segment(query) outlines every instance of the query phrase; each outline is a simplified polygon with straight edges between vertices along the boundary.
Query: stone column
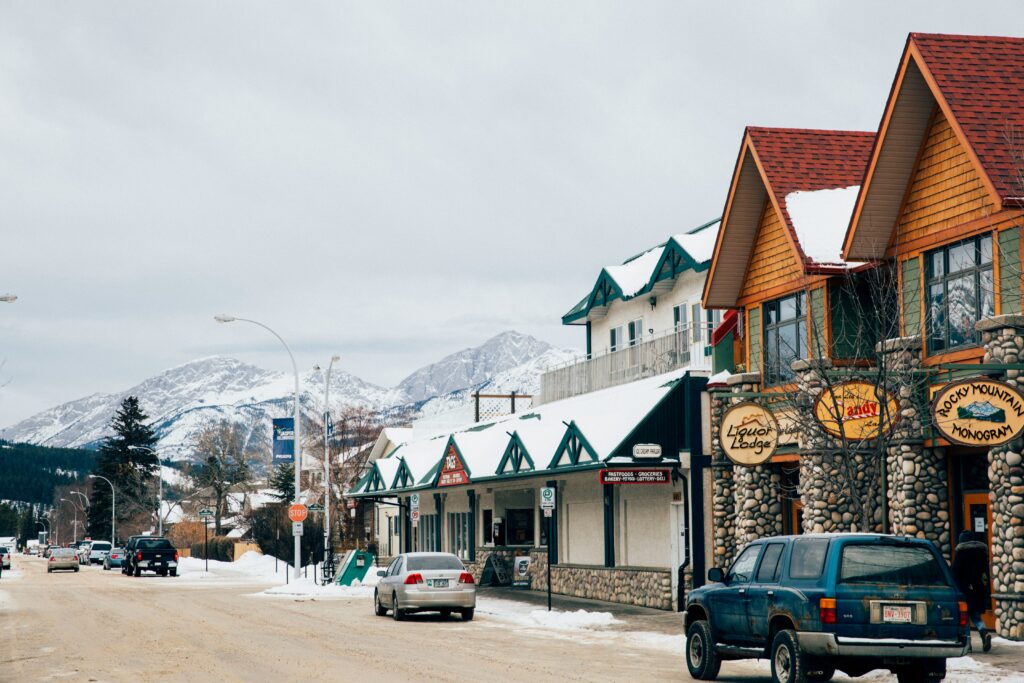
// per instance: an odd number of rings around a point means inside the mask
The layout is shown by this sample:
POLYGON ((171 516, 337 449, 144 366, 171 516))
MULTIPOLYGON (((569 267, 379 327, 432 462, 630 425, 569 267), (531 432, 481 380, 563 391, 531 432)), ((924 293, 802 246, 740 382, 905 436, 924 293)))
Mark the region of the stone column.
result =
MULTIPOLYGON (((1018 439, 1007 444, 990 449, 988 454, 991 510, 992 508, 992 585, 998 632, 1004 637, 1024 640, 1024 465, 1021 458, 1024 453, 1024 440, 1018 439)), ((1024 315, 1000 315, 977 323, 985 350, 984 363, 1020 363, 1024 350, 1024 315)), ((1005 371, 1005 382, 1024 391, 1024 378, 1016 368, 1005 371)))
POLYGON ((917 371, 921 369, 921 337, 914 336, 887 340, 877 346, 888 377, 894 382, 901 415, 890 437, 887 472, 890 533, 933 540, 947 560, 951 558, 951 541, 947 467, 944 448, 925 448, 922 414, 928 411, 927 383, 917 371))
POLYGON ((720 430, 722 416, 730 404, 728 387, 709 387, 711 410, 711 434, 712 456, 711 470, 713 481, 712 503, 713 553, 713 566, 724 568, 728 566, 735 554, 735 502, 733 472, 733 465, 724 454, 721 447, 720 430))

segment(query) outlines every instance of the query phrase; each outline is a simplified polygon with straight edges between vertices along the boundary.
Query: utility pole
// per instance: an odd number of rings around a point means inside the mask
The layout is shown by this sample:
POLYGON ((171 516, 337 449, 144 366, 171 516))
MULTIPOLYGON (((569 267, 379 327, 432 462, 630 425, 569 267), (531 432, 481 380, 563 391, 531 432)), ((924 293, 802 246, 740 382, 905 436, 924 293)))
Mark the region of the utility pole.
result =
POLYGON ((331 488, 330 465, 330 439, 332 435, 332 429, 329 399, 331 374, 334 363, 341 359, 337 354, 331 357, 326 373, 324 393, 324 486, 325 490, 324 499, 324 561, 326 570, 328 558, 333 551, 331 540, 330 509, 331 488))

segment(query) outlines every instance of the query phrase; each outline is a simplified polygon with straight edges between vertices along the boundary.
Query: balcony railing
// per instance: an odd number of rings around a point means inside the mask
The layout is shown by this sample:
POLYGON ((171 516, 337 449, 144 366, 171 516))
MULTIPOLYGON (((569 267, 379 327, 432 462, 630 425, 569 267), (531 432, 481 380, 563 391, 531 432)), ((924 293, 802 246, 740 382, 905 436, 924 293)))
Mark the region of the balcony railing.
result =
POLYGON ((685 367, 697 370, 710 370, 712 360, 710 348, 711 324, 702 324, 698 340, 694 342, 694 330, 692 325, 644 339, 637 344, 600 355, 595 355, 551 369, 541 376, 539 397, 534 397, 534 406, 602 389, 661 374, 685 367))

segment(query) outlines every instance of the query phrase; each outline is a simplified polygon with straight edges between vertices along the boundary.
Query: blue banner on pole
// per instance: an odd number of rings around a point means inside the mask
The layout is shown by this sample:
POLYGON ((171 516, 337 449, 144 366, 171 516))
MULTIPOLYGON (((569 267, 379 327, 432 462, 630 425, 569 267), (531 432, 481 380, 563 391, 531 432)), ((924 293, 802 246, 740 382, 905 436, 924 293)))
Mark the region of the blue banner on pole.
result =
POLYGON ((272 420, 273 440, 273 462, 277 463, 294 462, 294 418, 276 418, 272 420))

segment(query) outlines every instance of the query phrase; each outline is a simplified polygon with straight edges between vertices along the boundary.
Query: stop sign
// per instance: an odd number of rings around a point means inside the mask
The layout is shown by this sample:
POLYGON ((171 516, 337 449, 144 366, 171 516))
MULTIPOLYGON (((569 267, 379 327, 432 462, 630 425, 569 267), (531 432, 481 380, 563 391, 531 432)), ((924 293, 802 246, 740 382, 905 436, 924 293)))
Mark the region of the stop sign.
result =
POLYGON ((308 512, 306 505, 296 503, 291 505, 288 510, 288 515, 291 521, 296 522, 302 522, 307 518, 308 512))

